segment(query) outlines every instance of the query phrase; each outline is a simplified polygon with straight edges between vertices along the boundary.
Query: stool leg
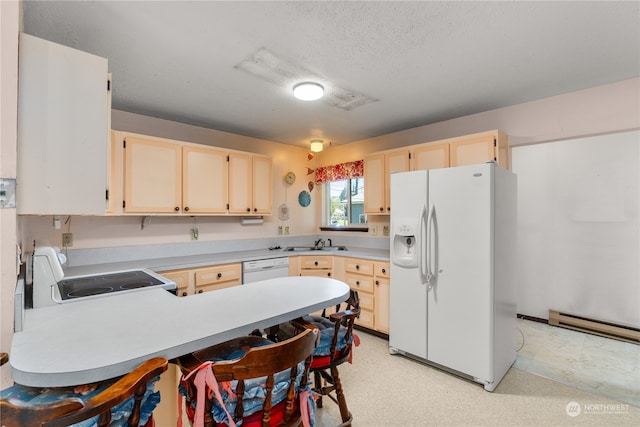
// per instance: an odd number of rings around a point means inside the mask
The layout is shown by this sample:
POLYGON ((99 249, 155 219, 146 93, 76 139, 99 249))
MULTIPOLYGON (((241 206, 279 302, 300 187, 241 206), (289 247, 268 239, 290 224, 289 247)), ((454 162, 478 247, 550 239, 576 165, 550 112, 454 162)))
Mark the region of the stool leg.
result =
POLYGON ((320 372, 316 370, 316 371, 313 372, 314 376, 314 385, 316 390, 318 394, 318 398, 316 400, 316 405, 318 408, 322 408, 323 404, 322 399, 322 381, 321 377, 320 372))
POLYGON ((351 415, 348 409, 346 401, 340 379, 338 370, 336 366, 332 366, 331 371, 334 382, 336 392, 336 396, 338 403, 342 420, 345 426, 349 426, 352 424, 346 422, 351 420, 351 415))

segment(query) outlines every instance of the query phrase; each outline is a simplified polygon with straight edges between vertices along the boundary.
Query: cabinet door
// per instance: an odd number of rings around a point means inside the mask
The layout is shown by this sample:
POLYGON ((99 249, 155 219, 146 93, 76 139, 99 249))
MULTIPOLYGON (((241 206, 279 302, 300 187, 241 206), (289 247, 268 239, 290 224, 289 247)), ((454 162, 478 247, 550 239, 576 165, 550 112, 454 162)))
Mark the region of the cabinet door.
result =
POLYGON ((497 159, 495 147, 496 141, 495 137, 491 132, 467 138, 462 138, 451 143, 451 166, 458 166, 482 163, 497 159))
POLYGON ((372 276, 374 272, 373 262, 368 260, 359 259, 353 258, 347 258, 345 261, 345 271, 360 274, 372 276))
POLYGON ((389 303, 390 281, 389 279, 376 277, 374 280, 375 309, 374 317, 375 321, 375 329, 380 332, 389 333, 389 321, 390 317, 389 312, 389 303))
POLYGON ((108 61, 103 58, 29 35, 21 32, 19 43, 19 62, 17 132, 18 141, 17 160, 17 213, 43 215, 59 214, 80 215, 104 215, 106 208, 106 193, 108 182, 109 118, 108 61))
POLYGON ((409 171, 409 149, 393 150, 392 152, 385 153, 385 203, 386 213, 390 213, 391 209, 390 202, 390 176, 392 173, 409 171))
POLYGON ((430 169, 445 168, 450 166, 450 147, 448 143, 438 144, 438 143, 419 145, 414 151, 414 163, 413 170, 425 170, 430 169))
POLYGON ((129 136, 125 138, 124 160, 125 158, 124 213, 177 213, 181 211, 181 145, 172 143, 138 137, 129 136))
POLYGON ((300 269, 333 269, 333 256, 300 256, 300 269))
POLYGON ((253 167, 252 160, 252 156, 239 153, 229 153, 229 179, 228 183, 229 189, 229 213, 244 214, 250 214, 252 209, 252 173, 253 167))
POLYGON ((197 147, 184 145, 182 154, 183 166, 182 199, 183 213, 226 213, 227 193, 227 152, 218 149, 207 147, 197 147))
POLYGON ((365 213, 372 214, 379 214, 385 212, 385 178, 384 174, 385 164, 385 159, 384 154, 376 154, 364 157, 364 178, 365 182, 364 207, 365 213))
POLYGON ((253 208, 252 213, 257 214, 271 214, 273 201, 272 192, 273 188, 272 167, 272 162, 270 158, 254 156, 253 159, 253 208))

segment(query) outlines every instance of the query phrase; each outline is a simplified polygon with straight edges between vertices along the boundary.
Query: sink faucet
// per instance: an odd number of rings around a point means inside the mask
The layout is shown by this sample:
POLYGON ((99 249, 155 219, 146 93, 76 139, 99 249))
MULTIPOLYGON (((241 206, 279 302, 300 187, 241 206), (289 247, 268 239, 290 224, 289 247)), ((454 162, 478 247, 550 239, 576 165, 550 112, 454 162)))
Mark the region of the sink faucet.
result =
POLYGON ((323 239, 321 238, 314 243, 314 247, 318 248, 317 249, 321 248, 325 246, 325 243, 323 239))
POLYGON ((327 239, 329 243, 330 248, 332 245, 332 240, 331 239, 327 239))

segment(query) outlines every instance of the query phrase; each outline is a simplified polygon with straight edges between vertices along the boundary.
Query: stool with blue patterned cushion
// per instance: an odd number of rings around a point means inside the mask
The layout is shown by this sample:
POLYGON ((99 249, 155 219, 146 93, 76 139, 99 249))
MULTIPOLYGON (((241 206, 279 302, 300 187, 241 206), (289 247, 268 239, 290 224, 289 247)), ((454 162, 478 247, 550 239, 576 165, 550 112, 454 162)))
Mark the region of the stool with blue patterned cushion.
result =
MULTIPOLYGON (((331 314, 328 318, 320 316, 304 316, 293 321, 289 325, 293 327, 295 331, 310 329, 318 330, 320 334, 319 344, 314 351, 311 368, 314 378, 313 391, 320 396, 317 401, 318 408, 322 408, 322 396, 327 396, 339 405, 342 422, 341 426, 350 426, 352 421, 352 415, 348 409, 339 375, 338 366, 343 363, 352 361, 352 347, 359 344, 359 339, 353 332, 354 321, 360 315, 359 298, 357 291, 351 289, 349 298, 343 304, 336 307, 336 313, 331 314)), ((286 331, 288 325, 281 325, 284 334, 289 335, 292 333, 286 331)))
POLYGON ((125 376, 93 384, 71 387, 44 388, 15 385, 0 392, 0 412, 2 416, 2 425, 7 427, 16 426, 34 426, 59 427, 76 426, 80 427, 109 426, 141 426, 150 427, 154 426, 152 413, 160 400, 159 392, 154 392, 154 385, 162 372, 166 371, 169 362, 163 358, 154 358, 144 363, 125 376))
POLYGON ((262 337, 248 336, 239 338, 181 357, 177 360, 183 375, 179 391, 186 399, 187 416, 194 425, 207 427, 224 426, 264 427, 298 425, 312 426, 315 406, 309 387, 309 370, 312 352, 315 347, 316 333, 308 330, 309 334, 302 334, 284 342, 274 343, 262 337))

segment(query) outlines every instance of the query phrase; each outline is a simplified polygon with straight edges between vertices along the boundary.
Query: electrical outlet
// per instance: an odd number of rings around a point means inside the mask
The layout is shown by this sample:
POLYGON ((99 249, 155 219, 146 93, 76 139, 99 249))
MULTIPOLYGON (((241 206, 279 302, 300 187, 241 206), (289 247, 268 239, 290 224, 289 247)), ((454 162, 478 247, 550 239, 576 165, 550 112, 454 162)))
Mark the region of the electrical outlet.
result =
POLYGON ((282 235, 283 233, 283 226, 278 226, 278 235, 282 235))
POLYGON ((383 236, 388 237, 389 235, 389 226, 385 225, 384 227, 383 225, 383 236))
POLYGON ((289 226, 285 226, 284 230, 284 234, 287 235, 289 235, 289 226))
POLYGON ((62 236, 62 246, 65 247, 69 247, 73 246, 73 234, 71 233, 63 233, 62 236))
POLYGON ((376 236, 378 232, 377 226, 376 225, 372 225, 370 228, 371 235, 376 236))
POLYGON ((198 229, 196 228, 191 228, 190 233, 190 237, 192 241, 197 241, 198 239, 198 229))

